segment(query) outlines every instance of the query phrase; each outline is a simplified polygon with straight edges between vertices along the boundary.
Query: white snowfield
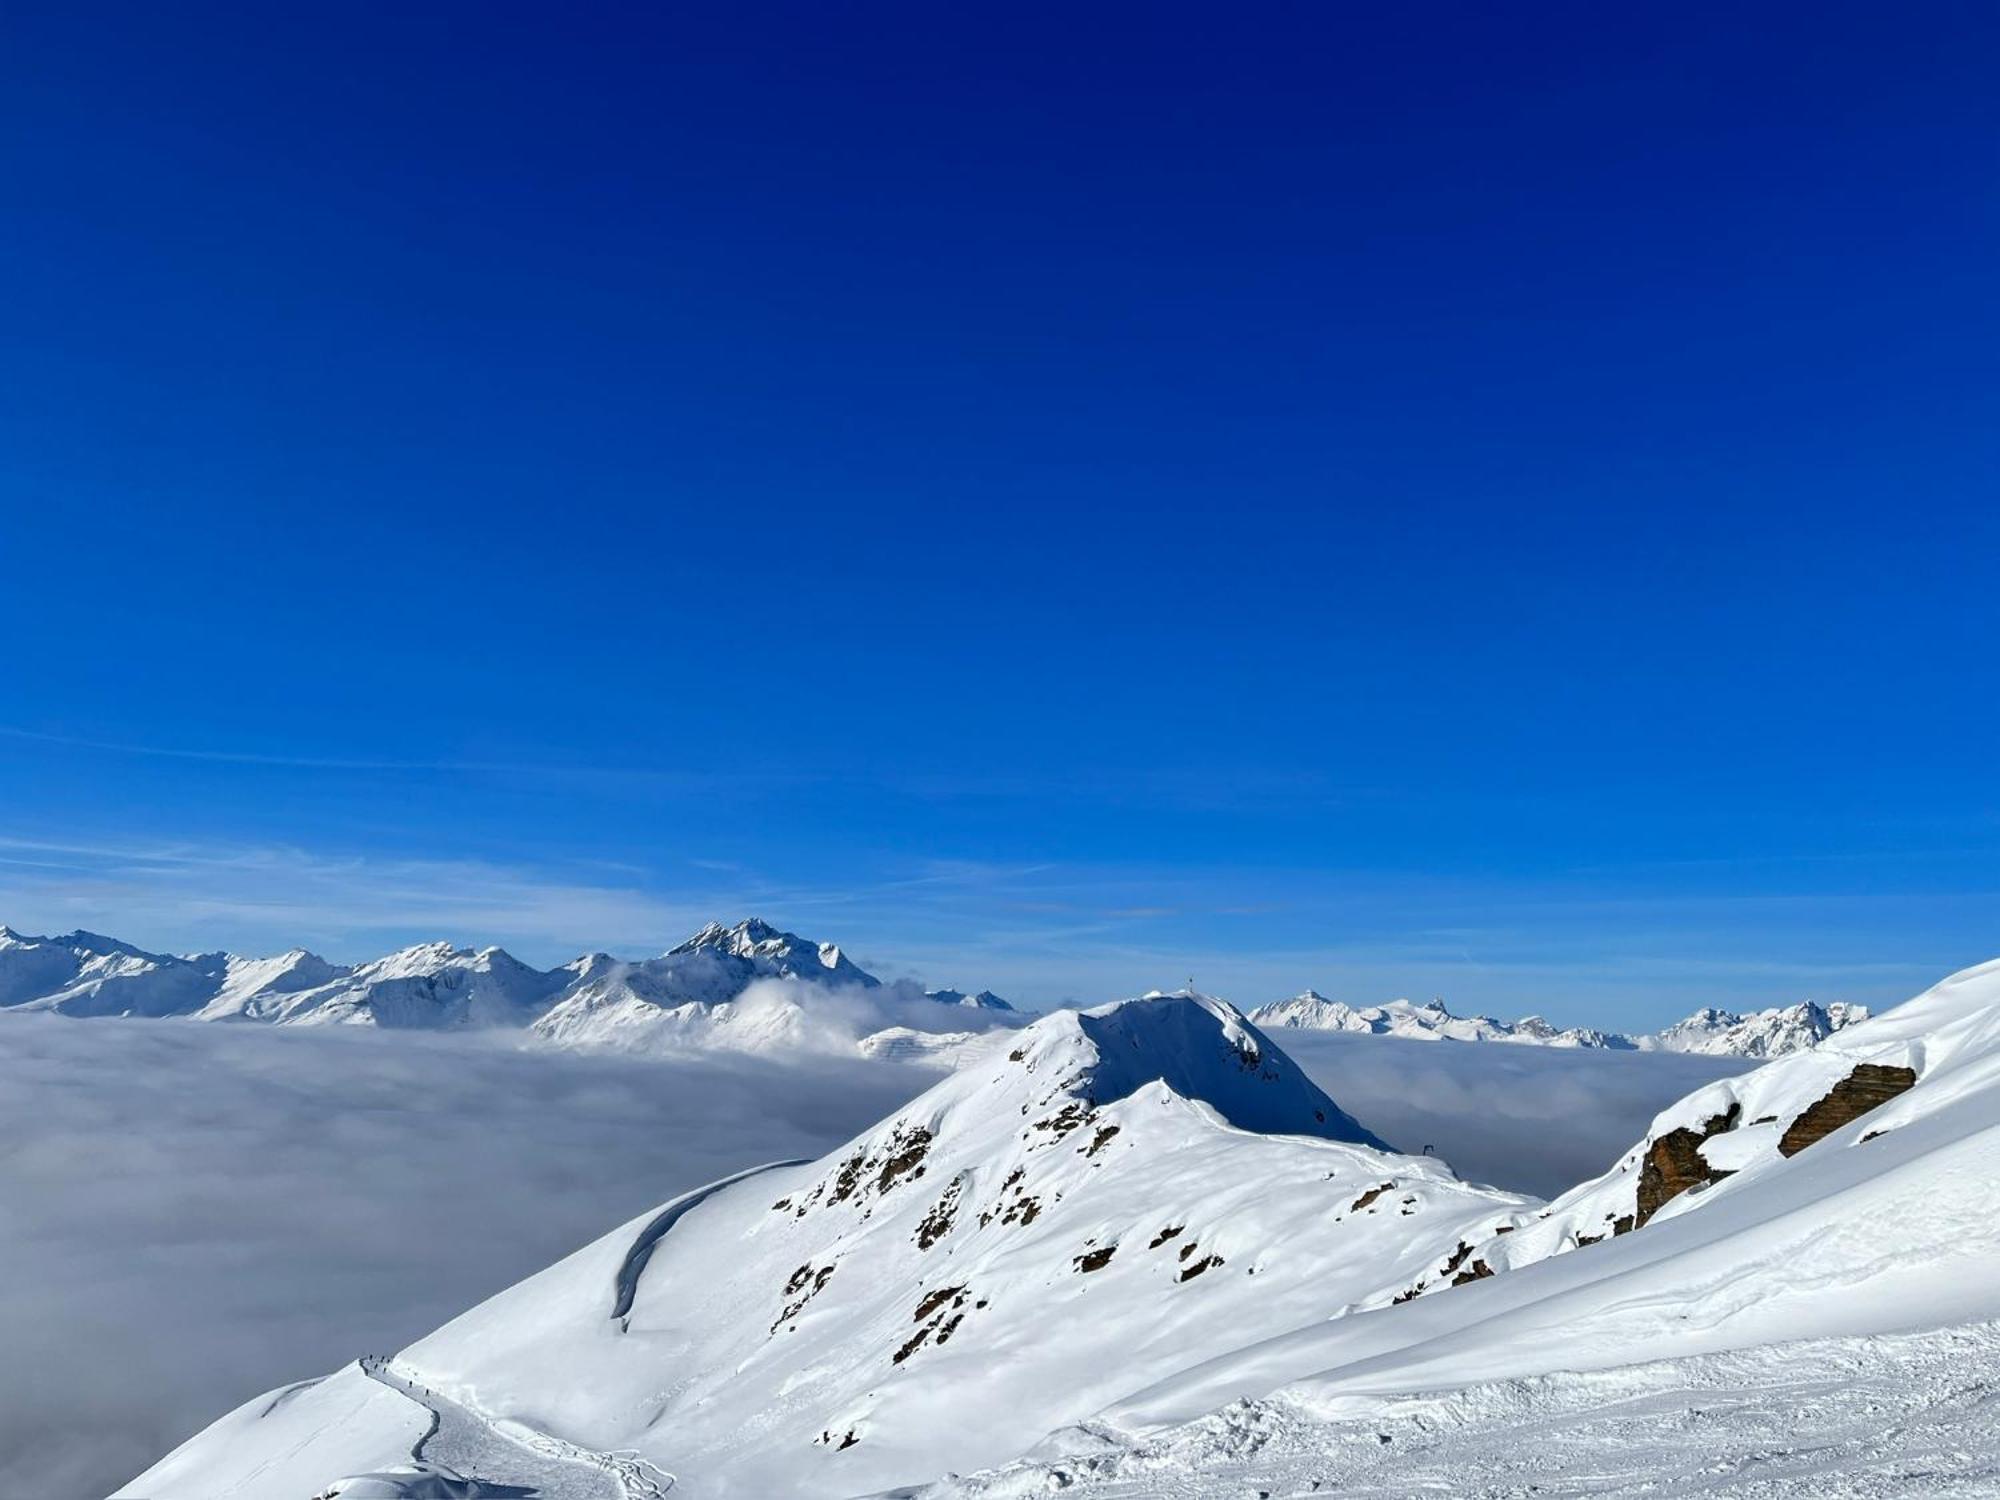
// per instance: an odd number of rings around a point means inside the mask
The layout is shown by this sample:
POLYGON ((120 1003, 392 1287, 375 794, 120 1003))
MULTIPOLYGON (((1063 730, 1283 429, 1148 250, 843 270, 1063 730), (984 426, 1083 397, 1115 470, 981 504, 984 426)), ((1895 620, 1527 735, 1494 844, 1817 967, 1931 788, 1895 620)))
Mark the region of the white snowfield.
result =
POLYGON ((1584 1028, 1557 1028, 1538 1015, 1510 1022, 1477 1015, 1464 1018, 1453 1014, 1437 998, 1420 1004, 1398 999, 1382 1005, 1356 1007, 1308 990, 1293 998, 1252 1009, 1250 1019, 1264 1029, 1287 1028, 1392 1036, 1406 1039, 1493 1042, 1576 1048, 1677 1052, 1719 1056, 1774 1057, 1811 1047, 1846 1026, 1868 1018, 1867 1007, 1836 1002, 1824 1007, 1811 1000, 1746 1015, 1707 1007, 1658 1032, 1635 1035, 1584 1028))
MULTIPOLYGON (((1438 1161, 1388 1153, 1227 1004, 1187 993, 1050 1016, 979 1055, 881 1124, 820 1161, 726 1182, 629 1224, 403 1350, 394 1369, 498 1434, 531 1430, 575 1453, 630 1455, 689 1496, 1417 1494, 1994 1494, 2000 1443, 2000 1008, 2000 962, 1955 976, 1906 1006, 1673 1105, 1614 1170, 1547 1205, 1458 1181, 1438 1161)), ((233 1500, 260 1473, 315 1496, 347 1478, 429 1484, 404 1407, 382 1405, 343 1375, 228 1416, 127 1487, 157 1500, 233 1500)))

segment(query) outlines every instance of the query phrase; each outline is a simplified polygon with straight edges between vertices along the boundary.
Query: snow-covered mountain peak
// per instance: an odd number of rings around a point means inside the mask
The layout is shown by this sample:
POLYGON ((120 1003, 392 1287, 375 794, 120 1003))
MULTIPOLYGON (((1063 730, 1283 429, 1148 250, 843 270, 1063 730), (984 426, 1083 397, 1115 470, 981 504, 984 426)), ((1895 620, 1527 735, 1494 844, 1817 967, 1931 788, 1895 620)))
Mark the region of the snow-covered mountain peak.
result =
POLYGON ((1158 1081, 1181 1097, 1202 1103, 1239 1128, 1271 1133, 1304 1134, 1381 1146, 1378 1139, 1347 1115, 1230 1003, 1191 991, 1152 994, 1083 1011, 1058 1011, 1031 1025, 1014 1048, 1028 1072, 1054 1072, 1067 1094, 1087 1107, 1100 1107, 1158 1081))
POLYGON ((82 929, 77 929, 70 932, 42 940, 59 947, 64 947, 99 956, 123 955, 152 957, 132 945, 108 936, 82 929))
POLYGON ((761 973, 784 977, 807 978, 834 985, 853 984, 874 988, 880 981, 850 961, 834 943, 815 943, 752 916, 729 928, 713 921, 667 952, 666 957, 708 952, 748 961, 761 973))
MULTIPOLYGON (((1363 1135, 1230 1005, 1183 993, 1053 1015, 991 1046, 911 1103, 818 1161, 738 1176, 661 1207, 459 1318, 398 1357, 399 1379, 480 1411, 482 1421, 530 1424, 575 1450, 640 1454, 693 1495, 830 1497, 870 1493, 967 1464, 996 1462, 1203 1355, 1386 1301, 1426 1267, 1433 1247, 1518 1217, 1525 1200, 1460 1182, 1437 1160, 1394 1156, 1338 1135, 1363 1135)), ((133 1487, 172 1500, 268 1492, 276 1479, 303 1495, 376 1464, 400 1407, 335 1405, 368 1390, 345 1370, 302 1399, 313 1409, 265 1399, 223 1420, 133 1487), (296 1432, 309 1419, 323 1435, 302 1460, 296 1432)))
POLYGON ((1662 1050, 1718 1055, 1774 1057, 1810 1048, 1849 1026, 1868 1019, 1870 1012, 1865 1006, 1836 1002, 1826 1007, 1808 999, 1797 1004, 1744 1014, 1707 1006, 1646 1041, 1662 1050))
POLYGON ((988 989, 971 994, 952 988, 925 991, 927 998, 939 1003, 971 1009, 1002 1011, 1012 1011, 1014 1006, 988 989))

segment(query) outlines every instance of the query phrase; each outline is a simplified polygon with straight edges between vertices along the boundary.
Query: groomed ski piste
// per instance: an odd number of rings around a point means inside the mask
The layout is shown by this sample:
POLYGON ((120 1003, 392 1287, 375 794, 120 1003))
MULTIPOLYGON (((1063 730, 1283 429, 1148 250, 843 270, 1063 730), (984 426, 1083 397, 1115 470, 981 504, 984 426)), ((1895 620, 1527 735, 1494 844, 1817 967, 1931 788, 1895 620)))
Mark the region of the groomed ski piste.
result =
MULTIPOLYGON (((1954 976, 1909 1004, 1673 1104, 1611 1171, 1548 1204, 1459 1181, 1442 1162, 1388 1151, 1227 1004, 1194 994, 1159 996, 1038 1021, 828 1157, 719 1186, 653 1238, 618 1317, 620 1275, 662 1213, 648 1214, 402 1350, 391 1369, 504 1433, 530 1430, 579 1453, 641 1457, 682 1497, 1416 1495, 1938 1495, 2000 1491, 2000 962, 1954 976)), ((524 1482, 484 1449, 470 1490, 425 1489, 443 1473, 391 1477, 423 1440, 431 1416, 355 1367, 234 1412, 120 1492, 159 1500, 594 1493, 577 1464, 524 1482)))

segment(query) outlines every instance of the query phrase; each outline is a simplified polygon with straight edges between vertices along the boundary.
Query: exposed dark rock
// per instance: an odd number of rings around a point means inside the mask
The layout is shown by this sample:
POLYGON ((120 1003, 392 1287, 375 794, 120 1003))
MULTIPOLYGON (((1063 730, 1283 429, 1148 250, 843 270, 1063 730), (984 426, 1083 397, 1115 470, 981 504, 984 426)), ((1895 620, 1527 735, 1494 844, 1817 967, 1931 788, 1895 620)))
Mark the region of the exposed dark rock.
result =
POLYGON ((1455 1287, 1492 1276, 1496 1273, 1484 1259, 1474 1261, 1467 1267, 1459 1271, 1453 1278, 1451 1285, 1455 1287))
POLYGON ((1699 1131, 1683 1127, 1665 1133, 1651 1141, 1643 1160, 1636 1190, 1634 1228, 1643 1226, 1665 1204, 1686 1191, 1729 1175, 1709 1166, 1699 1148, 1708 1138, 1735 1128, 1741 1117, 1741 1104, 1732 1102, 1726 1113, 1708 1118, 1699 1131))
POLYGON ((1366 1208, 1378 1198, 1393 1189, 1395 1185, 1393 1182, 1385 1182, 1363 1192, 1350 1206, 1350 1212, 1358 1212, 1366 1208))
POLYGON ((1098 1127, 1093 1139, 1083 1154, 1087 1156, 1094 1156, 1113 1138, 1120 1133, 1120 1126, 1113 1124, 1098 1127))
POLYGON ((1149 1243, 1148 1248, 1156 1248, 1181 1234, 1186 1226, 1182 1225, 1171 1225, 1163 1228, 1149 1243))
POLYGON ((920 1250, 927 1250, 950 1232, 954 1223, 963 1179, 955 1179, 920 1222, 915 1234, 915 1242, 920 1250))
POLYGON ((1089 1251, 1074 1258, 1074 1269, 1080 1273, 1089 1273, 1099 1270, 1109 1263, 1117 1248, 1115 1244, 1089 1251))
POLYGON ((816 1271, 808 1264, 797 1269, 786 1284, 785 1293, 793 1299, 786 1304, 771 1326, 772 1333, 785 1324, 793 1320, 825 1285, 834 1273, 835 1267, 830 1264, 816 1271))
POLYGON ((1057 1139, 1090 1120, 1093 1111, 1082 1102, 1072 1101, 1062 1109, 1033 1123, 1031 1130, 1051 1132, 1057 1139))
POLYGON ((828 1198, 829 1203, 839 1203, 852 1196, 859 1188, 866 1163, 866 1155, 864 1151, 855 1154, 843 1162, 836 1176, 833 1189, 828 1198))
POLYGON ((1181 1282, 1186 1282, 1202 1274, 1208 1269, 1225 1264, 1221 1256, 1212 1253, 1184 1267, 1177 1278, 1181 1282))
POLYGON ((922 1298, 913 1313, 913 1321, 921 1323, 946 1304, 956 1299, 961 1300, 966 1287, 962 1285, 936 1289, 922 1298))
POLYGON ((1789 1124, 1777 1146, 1781 1156, 1792 1157, 1834 1131, 1913 1087, 1918 1077, 1912 1068, 1862 1063, 1789 1124))
MULTIPOLYGON (((927 1341, 933 1340, 940 1345, 947 1342, 963 1320, 962 1308, 966 1297, 966 1286, 960 1285, 936 1289, 921 1299, 913 1313, 913 1320, 923 1325, 891 1357, 893 1363, 902 1364, 927 1341)), ((984 1307, 987 1303, 982 1299, 976 1306, 984 1307)))
POLYGON ((890 1145, 891 1155, 884 1161, 876 1180, 877 1191, 885 1193, 904 1177, 921 1177, 924 1171, 923 1162, 933 1140, 932 1132, 926 1127, 916 1127, 906 1133, 900 1130, 890 1145))

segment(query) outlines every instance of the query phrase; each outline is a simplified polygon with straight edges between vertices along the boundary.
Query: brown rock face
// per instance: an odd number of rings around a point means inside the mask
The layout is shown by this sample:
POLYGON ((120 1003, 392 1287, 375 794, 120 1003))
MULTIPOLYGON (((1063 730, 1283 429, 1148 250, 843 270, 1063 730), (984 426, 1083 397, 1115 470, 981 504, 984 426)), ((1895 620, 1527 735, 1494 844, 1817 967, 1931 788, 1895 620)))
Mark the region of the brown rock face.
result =
POLYGON ((1908 1067, 1861 1064, 1824 1096, 1801 1113, 1785 1131, 1777 1148, 1784 1157, 1792 1157, 1837 1129, 1911 1088, 1918 1078, 1914 1070, 1908 1067))
POLYGON ((1733 1128, 1740 1118, 1741 1106, 1733 1103, 1727 1113, 1709 1118, 1698 1132, 1682 1126, 1653 1140, 1643 1161, 1636 1193, 1634 1228, 1642 1226, 1665 1204, 1690 1189, 1727 1175, 1709 1166, 1698 1149, 1710 1137, 1733 1128))

